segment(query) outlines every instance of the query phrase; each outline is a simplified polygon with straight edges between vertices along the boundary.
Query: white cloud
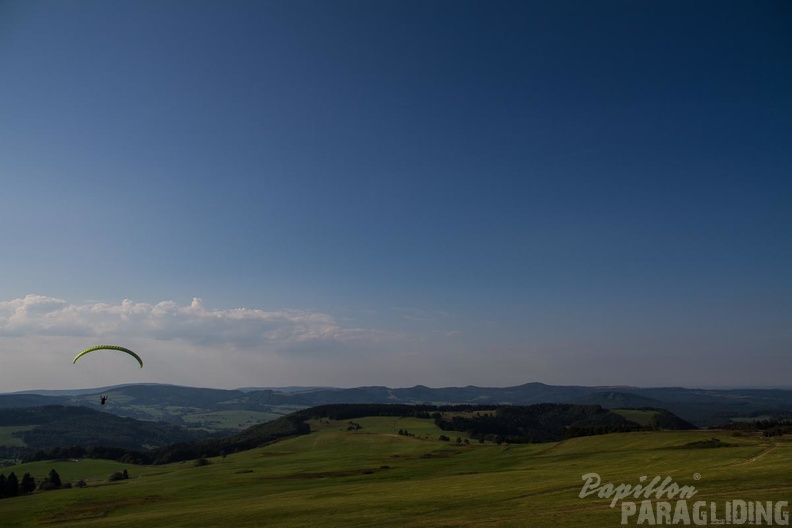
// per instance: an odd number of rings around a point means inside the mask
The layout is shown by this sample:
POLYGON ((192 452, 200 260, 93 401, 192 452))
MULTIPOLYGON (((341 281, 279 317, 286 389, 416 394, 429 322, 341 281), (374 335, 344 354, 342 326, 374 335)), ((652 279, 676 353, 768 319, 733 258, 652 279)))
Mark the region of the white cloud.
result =
POLYGON ((119 304, 94 303, 74 304, 61 299, 31 294, 21 298, 0 302, 0 337, 28 336, 99 337, 129 337, 162 340, 182 340, 199 344, 258 345, 273 349, 321 343, 352 344, 357 342, 387 338, 384 333, 369 329, 344 327, 328 314, 303 310, 284 310, 270 311, 248 308, 241 308, 225 310, 207 308, 200 298, 194 298, 189 305, 180 305, 173 301, 164 301, 154 304, 135 302, 126 298, 119 304))
MULTIPOLYGON (((24 297, 0 302, 0 392, 38 388, 79 388, 126 383, 151 382, 213 387, 264 386, 299 384, 318 384, 318 380, 340 383, 367 367, 380 375, 391 372, 382 362, 398 363, 398 353, 404 337, 374 329, 357 327, 348 320, 340 322, 330 314, 307 310, 211 309, 197 298, 187 305, 168 300, 149 304, 126 299, 117 304, 97 302, 74 303, 63 299, 30 294, 24 297), (99 355, 74 368, 71 361, 77 351, 103 342, 123 344, 144 356, 144 369, 127 368, 123 357, 111 354, 99 355)), ((359 376, 362 381, 370 376, 359 376)))
MULTIPOLYGON (((757 368, 756 356, 748 353, 752 344, 725 344, 713 352, 709 347, 692 341, 617 339, 606 341, 578 339, 559 342, 535 342, 508 324, 492 323, 489 313, 478 322, 440 313, 434 315, 439 324, 429 324, 420 318, 427 313, 405 311, 418 319, 399 317, 406 312, 392 311, 389 320, 377 320, 377 324, 394 326, 397 333, 386 333, 325 313, 306 310, 212 309, 197 298, 185 305, 168 300, 150 304, 126 300, 116 303, 86 302, 80 303, 39 295, 29 295, 0 303, 0 392, 38 388, 82 388, 125 383, 152 382, 211 387, 310 385, 360 386, 365 385, 514 385, 530 381, 560 384, 632 384, 637 385, 747 383, 784 383, 780 378, 735 378, 735 372, 745 373, 757 368), (74 366, 71 361, 78 351, 103 342, 118 343, 137 351, 144 359, 144 369, 139 369, 122 354, 99 355, 74 366), (684 377, 676 372, 672 381, 661 376, 669 362, 685 365, 684 377), (712 361, 716 355, 729 361, 712 361)), ((761 371, 786 372, 792 359, 782 354, 784 342, 767 347, 761 371)))

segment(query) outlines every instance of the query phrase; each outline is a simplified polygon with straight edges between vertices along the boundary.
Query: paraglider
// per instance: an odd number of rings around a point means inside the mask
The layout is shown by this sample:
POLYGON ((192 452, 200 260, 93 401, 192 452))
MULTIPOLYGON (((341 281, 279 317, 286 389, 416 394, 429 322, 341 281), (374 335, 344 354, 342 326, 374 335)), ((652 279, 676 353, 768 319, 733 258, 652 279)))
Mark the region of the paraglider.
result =
POLYGON ((143 366, 143 362, 141 358, 134 352, 126 348, 120 346, 110 345, 99 345, 87 349, 79 353, 73 360, 73 364, 76 364, 77 360, 83 356, 93 351, 106 349, 107 350, 115 350, 119 351, 124 352, 130 355, 138 361, 140 368, 144 367, 143 366))
MULTIPOLYGON (((97 346, 91 347, 81 352, 74 357, 73 364, 74 364, 83 356, 91 352, 98 350, 108 350, 124 352, 136 359, 141 369, 143 366, 143 360, 134 352, 124 347, 112 345, 99 345, 97 346)), ((108 395, 100 395, 100 401, 101 405, 105 405, 108 398, 108 395)))

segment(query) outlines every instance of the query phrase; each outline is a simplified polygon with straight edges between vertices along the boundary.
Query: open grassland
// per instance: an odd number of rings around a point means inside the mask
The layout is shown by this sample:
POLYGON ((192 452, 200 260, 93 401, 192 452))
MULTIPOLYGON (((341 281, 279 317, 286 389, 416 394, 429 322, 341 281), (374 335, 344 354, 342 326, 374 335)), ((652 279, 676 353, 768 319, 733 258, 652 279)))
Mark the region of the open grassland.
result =
POLYGON ((627 419, 643 426, 650 426, 652 418, 654 418, 658 413, 654 410, 628 409, 615 409, 613 412, 622 416, 627 419))
MULTIPOLYGON (((49 474, 50 470, 55 469, 61 478, 63 482, 75 482, 82 479, 89 485, 101 485, 107 482, 108 478, 112 473, 121 472, 125 469, 132 470, 133 468, 136 475, 148 475, 160 472, 158 467, 142 467, 106 460, 82 459, 78 460, 72 459, 70 460, 43 461, 21 464, 11 467, 7 467, 0 470, 7 475, 13 470, 20 478, 24 473, 30 473, 37 481, 41 481, 49 474)), ((3 511, 2 504, 0 504, 0 511, 3 511)))
POLYGON ((183 416, 182 419, 188 426, 194 427, 198 426, 203 427, 209 430, 224 429, 234 429, 243 430, 256 424, 274 420, 282 416, 281 414, 239 410, 230 410, 226 411, 214 411, 195 413, 183 416))
POLYGON ((555 443, 525 445, 461 444, 437 441, 439 434, 465 438, 459 433, 439 431, 430 420, 373 417, 351 420, 362 428, 348 431, 349 422, 314 421, 312 434, 286 440, 266 447, 213 459, 211 464, 197 467, 191 462, 151 467, 132 466, 103 461, 43 462, 4 469, 43 477, 54 466, 65 480, 79 478, 88 479, 88 487, 36 493, 29 496, 0 500, 0 525, 7 527, 33 527, 37 526, 138 528, 142 526, 192 527, 398 527, 612 527, 620 524, 620 508, 609 508, 610 500, 594 495, 579 499, 583 474, 597 472, 604 482, 638 484, 640 476, 670 476, 680 485, 691 485, 699 489, 694 500, 721 501, 738 499, 762 501, 792 500, 792 442, 786 440, 731 436, 726 433, 706 431, 627 433, 578 438, 555 443), (702 449, 680 447, 716 437, 733 446, 702 449), (108 484, 108 474, 127 468, 131 479, 108 484), (398 435, 398 430, 406 430, 415 436, 398 435))
POLYGON ((6 446, 10 447, 19 446, 25 446, 24 441, 20 438, 14 435, 13 433, 26 431, 35 427, 35 425, 26 425, 22 426, 0 426, 0 446, 6 446))

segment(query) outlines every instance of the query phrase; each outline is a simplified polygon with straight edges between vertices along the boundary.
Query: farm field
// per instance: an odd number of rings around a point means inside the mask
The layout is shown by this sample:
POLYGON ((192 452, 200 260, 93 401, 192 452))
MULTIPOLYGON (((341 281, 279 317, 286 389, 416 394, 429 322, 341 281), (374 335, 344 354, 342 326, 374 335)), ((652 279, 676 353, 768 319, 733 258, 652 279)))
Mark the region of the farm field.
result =
MULTIPOLYGON (((464 434, 438 430, 432 421, 414 418, 371 417, 352 420, 359 428, 350 428, 350 422, 313 421, 311 434, 282 441, 265 447, 211 459, 209 465, 197 466, 192 462, 145 467, 98 460, 48 461, 3 468, 20 476, 27 471, 40 480, 54 467, 63 480, 85 479, 88 487, 42 492, 0 501, 0 524, 5 527, 136 527, 143 526, 199 527, 220 526, 333 527, 404 526, 425 527, 614 526, 622 524, 620 505, 610 508, 611 499, 598 497, 596 493, 580 499, 583 474, 598 473, 603 483, 637 485, 641 476, 671 478, 680 486, 693 486, 698 491, 692 501, 784 501, 792 498, 792 441, 748 436, 738 437, 720 431, 639 432, 577 438, 555 443, 506 445, 466 443, 464 434), (106 479, 111 473, 127 469, 131 479, 111 483, 106 479), (692 444, 706 446, 713 437, 730 446, 711 448, 682 447, 692 444), (437 440, 441 433, 453 439, 449 442, 437 440)), ((626 521, 636 525, 637 514, 626 521)))

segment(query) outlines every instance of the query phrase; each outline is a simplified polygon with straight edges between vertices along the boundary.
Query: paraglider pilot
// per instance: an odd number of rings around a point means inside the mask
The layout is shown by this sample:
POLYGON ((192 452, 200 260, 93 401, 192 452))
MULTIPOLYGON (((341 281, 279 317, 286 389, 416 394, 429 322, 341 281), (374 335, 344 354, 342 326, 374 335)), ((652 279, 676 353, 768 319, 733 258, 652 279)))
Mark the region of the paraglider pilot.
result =
MULTIPOLYGON (((112 345, 99 345, 87 349, 78 354, 73 360, 73 364, 76 364, 77 360, 89 353, 98 350, 112 350, 124 352, 136 359, 141 369, 143 366, 143 361, 135 352, 123 347, 112 345)), ((100 395, 100 402, 103 407, 105 405, 108 397, 107 395, 100 395)))

